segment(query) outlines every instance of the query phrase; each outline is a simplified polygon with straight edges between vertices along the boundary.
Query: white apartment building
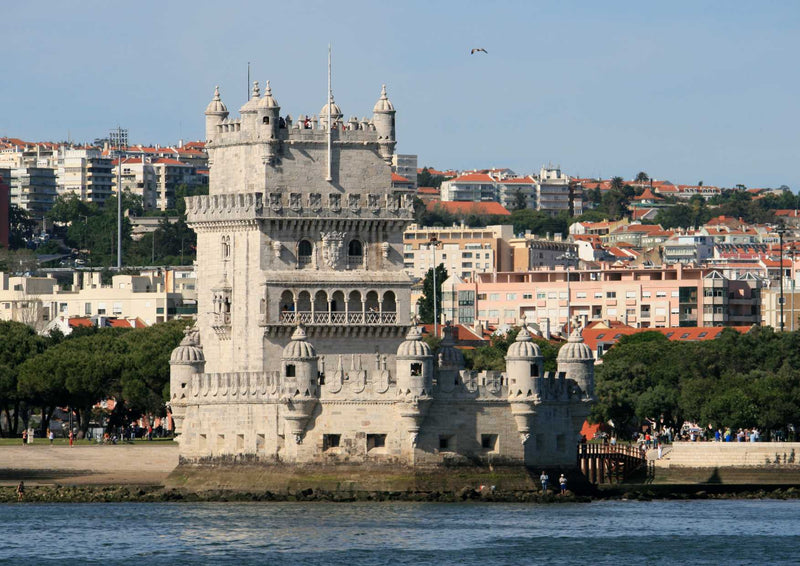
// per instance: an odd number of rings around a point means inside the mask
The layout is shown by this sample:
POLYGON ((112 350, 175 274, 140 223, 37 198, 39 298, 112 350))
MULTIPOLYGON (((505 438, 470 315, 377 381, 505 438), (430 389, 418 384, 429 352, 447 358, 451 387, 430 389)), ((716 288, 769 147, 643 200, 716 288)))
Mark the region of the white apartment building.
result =
MULTIPOLYGON (((182 184, 193 186, 202 183, 194 166, 171 158, 154 158, 141 156, 124 158, 121 165, 122 189, 142 197, 143 207, 147 210, 166 210, 175 207, 175 193, 178 186, 182 184)), ((116 191, 117 181, 119 170, 118 162, 115 160, 112 174, 114 191, 116 191)))
POLYGON ((513 225, 497 225, 480 228, 471 228, 464 225, 444 228, 438 227, 422 227, 412 224, 404 232, 404 269, 411 277, 421 279, 434 264, 434 254, 436 265, 443 264, 449 274, 470 279, 474 273, 489 273, 499 270, 510 270, 513 261, 512 252, 508 242, 513 236, 513 225), (431 241, 435 236, 437 243, 435 249, 431 241))
POLYGON ((559 166, 550 166, 540 168, 537 187, 537 209, 555 215, 561 212, 570 211, 570 185, 568 176, 562 172, 559 166))
POLYGON ((392 171, 397 174, 408 179, 413 185, 413 189, 418 186, 417 180, 418 156, 414 154, 394 154, 392 157, 392 171))
POLYGON ((114 275, 110 285, 102 285, 100 272, 74 272, 71 285, 60 285, 56 277, 24 277, 0 273, 0 320, 12 320, 24 323, 39 331, 58 317, 64 318, 102 316, 130 319, 138 318, 148 325, 179 317, 188 317, 196 315, 196 302, 192 299, 185 298, 180 291, 182 286, 191 285, 186 277, 177 278, 187 280, 176 284, 174 273, 166 276, 168 270, 145 275, 114 275))
POLYGON ((112 193, 112 163, 110 158, 104 157, 99 149, 90 147, 73 149, 62 148, 59 155, 57 173, 57 190, 59 195, 72 193, 76 195, 83 201, 96 203, 102 205, 112 193))
POLYGON ((41 221, 45 213, 51 209, 54 203, 56 195, 56 183, 55 170, 47 167, 21 167, 10 170, 9 182, 10 190, 10 202, 29 212, 35 220, 41 221))

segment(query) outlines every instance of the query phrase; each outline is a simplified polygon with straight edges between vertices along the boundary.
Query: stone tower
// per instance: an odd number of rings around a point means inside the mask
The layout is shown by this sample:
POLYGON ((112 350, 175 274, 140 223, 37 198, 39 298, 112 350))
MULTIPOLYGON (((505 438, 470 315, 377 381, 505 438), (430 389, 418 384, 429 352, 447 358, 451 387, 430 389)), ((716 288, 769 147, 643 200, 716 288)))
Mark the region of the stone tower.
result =
POLYGON ((544 374, 541 352, 524 327, 508 352, 506 373, 465 371, 463 354, 453 345, 456 328, 446 325, 441 345, 436 355, 410 317, 410 280, 403 270, 403 231, 413 216, 413 196, 392 189, 390 163, 395 147, 395 110, 384 85, 370 119, 348 119, 330 95, 317 117, 280 115, 281 109, 267 80, 263 94, 257 81, 238 118, 230 116, 217 88, 205 114, 210 173, 209 195, 187 198, 187 221, 197 234, 198 321, 171 358, 171 398, 182 462, 233 462, 243 459, 265 463, 305 464, 373 463, 391 465, 435 466, 482 461, 529 465, 575 465, 575 441, 593 395, 592 362, 572 337, 556 374, 544 374))

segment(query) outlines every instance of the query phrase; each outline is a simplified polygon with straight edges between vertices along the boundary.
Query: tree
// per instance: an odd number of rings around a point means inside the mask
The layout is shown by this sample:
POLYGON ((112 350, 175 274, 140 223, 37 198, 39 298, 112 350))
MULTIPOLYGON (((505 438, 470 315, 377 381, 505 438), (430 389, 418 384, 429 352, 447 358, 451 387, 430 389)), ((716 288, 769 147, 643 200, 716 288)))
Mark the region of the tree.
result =
POLYGON ((27 412, 21 413, 23 399, 17 392, 19 372, 19 367, 28 359, 34 357, 44 349, 44 340, 35 334, 31 328, 19 322, 5 321, 0 321, 0 409, 5 413, 7 426, 4 431, 0 425, 0 436, 12 436, 18 428, 20 416, 27 426, 27 412))
POLYGON ((447 178, 440 175, 432 175, 428 167, 424 167, 417 177, 417 185, 421 187, 431 187, 440 188, 441 184, 447 178))
POLYGON ((610 186, 611 190, 617 190, 622 191, 625 185, 623 177, 616 176, 611 179, 610 186))
POLYGON ((649 181, 649 177, 646 172, 642 171, 640 171, 637 175, 635 179, 636 182, 641 183, 645 183, 649 181))
POLYGON ((26 247, 27 241, 31 240, 36 230, 37 222, 31 217, 29 212, 15 204, 10 204, 8 212, 9 224, 9 249, 18 249, 26 247))
MULTIPOLYGON (((434 320, 434 303, 433 268, 430 268, 423 279, 423 293, 418 302, 418 310, 421 322, 425 324, 431 324, 434 320)), ((443 283, 448 277, 448 273, 443 264, 439 263, 436 267, 436 283, 435 296, 437 314, 441 320, 442 313, 441 302, 441 287, 443 283)))
POLYGON ((521 188, 517 187, 514 194, 514 198, 513 209, 516 210, 522 210, 527 208, 527 201, 523 192, 521 188))
POLYGON ((121 398, 127 407, 134 412, 164 416, 165 412, 165 404, 169 399, 170 355, 183 337, 188 322, 184 320, 173 320, 146 328, 133 330, 122 337, 126 353, 121 375, 121 398))

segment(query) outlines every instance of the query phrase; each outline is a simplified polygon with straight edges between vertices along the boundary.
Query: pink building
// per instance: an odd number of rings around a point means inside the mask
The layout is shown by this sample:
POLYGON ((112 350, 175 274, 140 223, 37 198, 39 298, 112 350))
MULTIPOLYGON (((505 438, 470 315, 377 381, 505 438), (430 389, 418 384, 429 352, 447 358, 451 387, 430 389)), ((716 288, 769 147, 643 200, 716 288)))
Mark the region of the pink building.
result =
POLYGON ((453 298, 443 304, 444 315, 455 323, 473 325, 476 320, 487 326, 517 325, 524 314, 528 323, 538 324, 544 335, 561 332, 570 317, 580 319, 582 323, 594 320, 616 320, 638 328, 750 325, 760 323, 760 289, 763 282, 757 278, 728 279, 717 270, 676 265, 654 268, 614 268, 605 264, 599 269, 567 271, 561 268, 537 271, 476 274, 475 280, 458 284, 453 298))

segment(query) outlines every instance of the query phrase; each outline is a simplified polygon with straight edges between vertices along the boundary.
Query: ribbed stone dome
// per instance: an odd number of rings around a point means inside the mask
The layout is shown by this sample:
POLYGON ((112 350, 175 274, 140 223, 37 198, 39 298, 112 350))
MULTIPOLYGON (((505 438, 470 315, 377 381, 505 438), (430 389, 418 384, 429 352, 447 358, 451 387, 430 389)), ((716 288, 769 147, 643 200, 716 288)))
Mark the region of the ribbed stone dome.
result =
POLYGON ((398 347, 397 354, 398 357, 409 357, 422 358, 432 356, 432 351, 428 344, 423 341, 421 328, 414 326, 409 331, 404 342, 398 347))
POLYGON ((255 112, 259 106, 260 100, 260 92, 259 85, 258 81, 254 81, 251 95, 249 100, 240 108, 240 112, 255 112))
POLYGON ((284 349, 282 355, 282 359, 313 359, 317 357, 316 351, 313 345, 306 340, 307 336, 302 326, 298 326, 292 335, 291 340, 284 349))
MULTIPOLYGON (((339 106, 334 102, 333 97, 331 97, 331 116, 334 121, 342 118, 343 114, 339 106)), ((320 111, 319 115, 321 119, 327 120, 328 108, 328 104, 325 104, 320 111)))
POLYGON ((588 361, 594 360, 591 350, 584 342, 579 328, 575 328, 570 335, 567 343, 563 345, 559 351, 557 358, 557 362, 588 361))
POLYGON ((270 80, 266 81, 264 96, 261 99, 259 103, 259 108, 279 108, 279 105, 274 97, 273 97, 270 85, 270 80))
POLYGON ((374 112, 382 112, 393 111, 395 110, 390 100, 388 99, 386 91, 386 85, 382 85, 382 90, 380 98, 375 105, 373 109, 374 112))
POLYGON ((530 334, 524 326, 518 334, 516 340, 508 349, 506 358, 537 358, 541 357, 541 352, 539 347, 533 341, 530 334))
POLYGON ((218 86, 216 86, 214 96, 212 100, 207 107, 205 112, 208 114, 224 113, 228 113, 226 106, 222 103, 218 86))
POLYGON ((205 361, 203 350, 198 341, 198 334, 196 329, 192 328, 187 331, 179 346, 172 351, 170 359, 170 363, 179 364, 187 364, 200 363, 205 361))

